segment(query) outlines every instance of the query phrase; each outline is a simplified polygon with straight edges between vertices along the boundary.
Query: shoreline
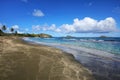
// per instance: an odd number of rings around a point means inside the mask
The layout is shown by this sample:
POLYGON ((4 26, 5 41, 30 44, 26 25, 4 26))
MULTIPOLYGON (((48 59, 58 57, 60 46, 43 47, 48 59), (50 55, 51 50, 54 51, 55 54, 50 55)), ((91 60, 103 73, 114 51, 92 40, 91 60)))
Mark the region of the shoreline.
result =
POLYGON ((82 79, 90 80, 94 80, 94 79, 91 72, 86 68, 84 67, 74 59, 73 55, 69 54, 65 54, 62 50, 56 49, 52 47, 42 45, 32 44, 21 40, 21 38, 17 37, 0 37, 2 41, 0 42, 3 44, 2 48, 3 50, 0 57, 0 64, 3 66, 0 66, 0 78, 2 79, 9 78, 9 80, 27 80, 25 79, 34 80, 38 79, 47 80, 78 80, 82 79), (6 65, 9 66, 7 69, 6 65), (9 60, 9 62, 6 61, 9 60), (7 76, 2 76, 5 75, 7 76))
POLYGON ((76 60, 85 67, 89 69, 93 74, 96 79, 97 80, 113 80, 115 78, 117 80, 119 80, 120 78, 119 73, 120 75, 120 63, 119 56, 116 56, 116 57, 112 54, 106 52, 94 50, 88 50, 81 48, 74 47, 67 45, 59 45, 55 44, 51 45, 46 43, 47 44, 42 43, 42 44, 38 42, 39 43, 31 41, 30 42, 41 45, 53 46, 51 47, 56 48, 68 53, 68 54, 72 54, 73 57, 74 55, 75 60, 76 60), (93 53, 90 53, 91 52, 93 53))
POLYGON ((120 62, 119 58, 120 60, 120 57, 115 54, 110 53, 105 51, 101 51, 96 49, 89 48, 78 46, 80 47, 77 47, 70 45, 58 44, 50 43, 36 42, 28 40, 27 40, 23 38, 22 40, 31 44, 32 43, 33 44, 46 46, 51 47, 62 50, 63 51, 68 53, 69 54, 73 55, 75 57, 74 54, 71 53, 73 52, 65 50, 66 48, 70 49, 68 48, 73 49, 75 49, 77 52, 78 50, 89 54, 95 56, 106 59, 120 62), (97 53, 96 54, 96 52, 97 52, 97 53))

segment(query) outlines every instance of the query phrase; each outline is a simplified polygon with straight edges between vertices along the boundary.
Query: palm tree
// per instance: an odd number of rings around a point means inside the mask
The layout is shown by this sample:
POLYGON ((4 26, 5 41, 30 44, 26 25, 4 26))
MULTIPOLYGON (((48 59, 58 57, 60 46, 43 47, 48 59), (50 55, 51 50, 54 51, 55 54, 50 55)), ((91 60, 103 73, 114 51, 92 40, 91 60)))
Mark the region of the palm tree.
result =
POLYGON ((5 25, 3 25, 2 28, 3 32, 4 31, 7 29, 5 25))
POLYGON ((19 34, 17 33, 19 32, 15 31, 15 35, 19 34))
POLYGON ((4 35, 5 33, 3 32, 7 29, 5 25, 3 25, 0 30, 0 35, 4 35))
POLYGON ((14 32, 14 28, 12 28, 9 30, 13 33, 14 32))

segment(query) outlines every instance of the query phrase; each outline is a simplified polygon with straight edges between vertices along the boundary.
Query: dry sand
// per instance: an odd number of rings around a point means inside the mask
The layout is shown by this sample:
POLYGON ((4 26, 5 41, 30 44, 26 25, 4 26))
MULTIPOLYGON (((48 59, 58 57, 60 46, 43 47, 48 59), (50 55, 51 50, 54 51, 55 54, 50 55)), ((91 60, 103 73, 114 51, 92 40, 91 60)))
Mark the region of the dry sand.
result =
POLYGON ((67 54, 62 51, 51 47, 40 45, 33 44, 27 43, 23 41, 18 37, 0 37, 0 80, 94 80, 94 79, 90 71, 74 60, 73 56, 69 54, 67 54))

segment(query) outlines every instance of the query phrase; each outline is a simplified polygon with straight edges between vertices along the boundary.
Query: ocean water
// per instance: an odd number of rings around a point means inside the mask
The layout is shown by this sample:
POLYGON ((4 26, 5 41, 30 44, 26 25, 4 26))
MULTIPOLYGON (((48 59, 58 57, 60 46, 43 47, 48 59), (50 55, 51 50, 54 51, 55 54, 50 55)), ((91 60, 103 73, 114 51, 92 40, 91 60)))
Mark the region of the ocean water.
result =
POLYGON ((34 38, 31 37, 27 38, 22 38, 26 41, 33 42, 39 44, 50 46, 61 49, 66 52, 72 54, 77 61, 78 61, 90 70, 91 70, 96 79, 97 80, 120 80, 120 38, 116 37, 115 38, 111 37, 107 38, 91 37, 69 38, 60 37, 48 38, 34 38))
POLYGON ((100 50, 112 53, 112 54, 116 54, 120 55, 120 38, 112 38, 114 37, 110 38, 104 38, 94 37, 80 38, 68 38, 70 39, 66 38, 61 38, 63 37, 59 38, 28 38, 32 41, 37 42, 50 43, 48 44, 52 43, 50 44, 54 43, 59 44, 65 44, 71 46, 80 47, 84 47, 94 49, 100 50))

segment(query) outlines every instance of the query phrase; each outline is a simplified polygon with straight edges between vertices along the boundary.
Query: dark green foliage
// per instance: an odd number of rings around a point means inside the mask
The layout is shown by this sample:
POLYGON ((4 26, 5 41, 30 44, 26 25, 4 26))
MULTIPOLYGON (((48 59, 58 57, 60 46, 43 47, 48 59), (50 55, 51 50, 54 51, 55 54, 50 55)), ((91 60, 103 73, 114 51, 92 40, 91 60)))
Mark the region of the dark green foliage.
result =
POLYGON ((3 25, 2 28, 3 32, 4 31, 7 29, 5 25, 3 25))
POLYGON ((4 33, 0 28, 0 36, 4 35, 4 33))
POLYGON ((100 38, 106 38, 108 36, 101 35, 100 38))
POLYGON ((47 38, 51 38, 52 36, 48 34, 40 33, 42 34, 32 34, 26 33, 28 34, 17 34, 18 36, 29 37, 36 37, 47 38))
POLYGON ((14 36, 27 37, 36 37, 47 38, 51 38, 52 36, 48 34, 40 33, 42 34, 35 34, 23 33, 22 34, 18 33, 17 32, 16 30, 15 33, 9 34, 11 33, 3 33, 1 29, 0 31, 0 36, 14 36))
POLYGON ((1 30, 0 28, 0 36, 15 36, 28 37, 38 37, 47 38, 51 38, 52 36, 48 34, 40 33, 42 34, 35 34, 23 33, 21 34, 14 30, 14 28, 12 28, 9 30, 13 33, 6 33, 2 32, 5 31, 7 29, 5 25, 4 24, 1 30))
POLYGON ((74 38, 72 36, 68 35, 65 37, 68 38, 69 39, 70 38, 74 38))
POLYGON ((15 35, 19 34, 17 33, 19 32, 15 31, 15 35))
POLYGON ((38 34, 38 37, 47 38, 51 38, 52 36, 48 34, 40 33, 42 34, 38 34))
POLYGON ((0 30, 0 36, 2 36, 6 34, 2 31, 5 31, 7 29, 5 25, 4 24, 0 30))
POLYGON ((14 32, 14 28, 11 28, 10 31, 13 32, 14 32))

